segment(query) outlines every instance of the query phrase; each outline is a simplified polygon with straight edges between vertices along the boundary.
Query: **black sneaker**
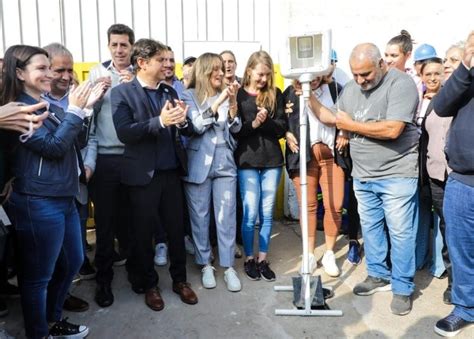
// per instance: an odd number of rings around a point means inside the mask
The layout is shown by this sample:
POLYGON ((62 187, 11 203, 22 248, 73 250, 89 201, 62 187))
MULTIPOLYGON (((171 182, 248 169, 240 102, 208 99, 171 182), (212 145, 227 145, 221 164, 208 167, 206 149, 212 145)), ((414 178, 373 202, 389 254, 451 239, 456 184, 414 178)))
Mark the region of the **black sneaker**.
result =
POLYGON ((323 287, 322 289, 323 291, 323 296, 324 300, 329 299, 334 297, 334 291, 333 291, 331 287, 331 289, 323 287))
POLYGON ((275 278, 275 273, 270 269, 269 264, 266 260, 264 260, 258 263, 258 269, 260 273, 264 280, 269 281, 274 281, 276 277, 275 278))
POLYGON ((251 259, 249 260, 244 262, 244 269, 247 276, 250 280, 260 280, 261 276, 260 272, 255 261, 255 259, 251 259))
POLYGON ((114 250, 113 259, 113 266, 121 266, 125 265, 127 260, 126 256, 125 256, 120 253, 120 254, 115 251, 114 250))
POLYGON ((68 293, 63 305, 63 309, 67 311, 74 312, 84 312, 88 310, 89 308, 89 303, 84 300, 80 298, 74 296, 68 293))
POLYGON ((65 318, 60 321, 55 323, 50 329, 49 334, 51 338, 59 338, 63 339, 70 338, 82 338, 88 335, 89 331, 89 327, 82 325, 78 325, 72 324, 67 321, 68 318, 65 318))
POLYGON ((79 271, 79 275, 82 280, 87 280, 94 279, 96 275, 96 271, 95 270, 91 264, 88 258, 85 258, 84 262, 79 271))
POLYGON ((377 278, 369 276, 362 282, 356 285, 353 290, 354 294, 362 296, 366 296, 371 295, 377 292, 391 291, 391 286, 390 281, 381 278, 377 278))
POLYGON ((390 307, 393 314, 402 316, 410 313, 412 308, 412 300, 411 296, 394 294, 393 295, 392 301, 390 307))
POLYGON ((469 326, 474 324, 474 322, 470 322, 466 321, 460 317, 455 315, 452 313, 446 317, 442 319, 437 322, 434 328, 434 332, 442 336, 449 337, 453 337, 460 333, 464 329, 469 326))
POLYGON ((452 304, 451 299, 451 287, 447 286, 449 287, 444 291, 443 296, 443 302, 448 305, 450 305, 452 304))

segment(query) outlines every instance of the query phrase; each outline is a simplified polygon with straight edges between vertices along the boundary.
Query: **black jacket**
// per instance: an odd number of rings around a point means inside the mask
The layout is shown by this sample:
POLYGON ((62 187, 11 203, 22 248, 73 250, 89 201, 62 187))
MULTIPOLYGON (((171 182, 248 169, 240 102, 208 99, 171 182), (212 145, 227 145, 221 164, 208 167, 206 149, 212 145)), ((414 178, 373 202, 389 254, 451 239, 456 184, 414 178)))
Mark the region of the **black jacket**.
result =
POLYGON ((474 149, 472 145, 474 126, 474 66, 469 71, 462 63, 453 73, 441 90, 433 99, 434 110, 439 116, 444 117, 453 116, 453 118, 447 138, 446 149, 446 153, 449 167, 454 171, 450 175, 467 185, 474 186, 474 149))
MULTIPOLYGON (((20 193, 32 195, 52 197, 74 197, 78 192, 79 179, 78 174, 78 164, 82 165, 82 160, 78 155, 78 151, 75 144, 77 135, 82 131, 83 119, 71 113, 64 112, 61 108, 50 104, 50 116, 44 121, 42 126, 24 143, 18 142, 18 133, 12 133, 10 139, 12 163, 12 174, 15 178, 13 185, 13 190, 20 193)), ((34 104, 38 102, 29 95, 22 93, 17 100, 26 104, 34 104)), ((45 109, 33 113, 42 114, 45 109)))
POLYGON ((162 108, 167 100, 173 103, 178 97, 176 92, 171 86, 161 83, 158 89, 158 109, 153 109, 145 91, 136 78, 133 81, 121 84, 113 88, 111 94, 113 120, 119 140, 125 144, 121 177, 121 182, 127 185, 139 186, 149 184, 156 170, 156 160, 160 151, 160 141, 169 136, 169 132, 173 136, 174 150, 179 161, 179 169, 180 175, 187 175, 187 158, 179 134, 191 136, 193 131, 191 122, 188 118, 188 127, 180 130, 175 127, 164 128, 160 125, 159 118, 162 108))

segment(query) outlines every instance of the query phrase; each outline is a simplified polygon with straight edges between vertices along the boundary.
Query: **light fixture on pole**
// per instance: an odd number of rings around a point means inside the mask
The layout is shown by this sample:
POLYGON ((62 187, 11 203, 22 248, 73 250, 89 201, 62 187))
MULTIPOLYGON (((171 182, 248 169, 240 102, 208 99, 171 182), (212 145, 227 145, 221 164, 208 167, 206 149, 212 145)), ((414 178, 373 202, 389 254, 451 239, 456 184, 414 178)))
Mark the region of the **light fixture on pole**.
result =
MULTIPOLYGON (((307 164, 306 160, 307 120, 306 106, 311 94, 310 82, 317 76, 329 74, 331 51, 331 30, 324 30, 315 32, 291 35, 286 39, 284 47, 280 56, 280 63, 283 77, 297 79, 302 85, 303 94, 299 98, 300 141, 299 160, 301 195, 301 215, 300 220, 302 231, 303 260, 302 265, 301 291, 300 296, 304 296, 304 309, 276 309, 274 314, 279 315, 322 316, 343 316, 342 310, 315 310, 311 309, 315 290, 314 286, 316 283, 311 275, 309 267, 307 200, 307 164)), ((275 286, 274 291, 291 291, 298 293, 293 286, 275 286)))

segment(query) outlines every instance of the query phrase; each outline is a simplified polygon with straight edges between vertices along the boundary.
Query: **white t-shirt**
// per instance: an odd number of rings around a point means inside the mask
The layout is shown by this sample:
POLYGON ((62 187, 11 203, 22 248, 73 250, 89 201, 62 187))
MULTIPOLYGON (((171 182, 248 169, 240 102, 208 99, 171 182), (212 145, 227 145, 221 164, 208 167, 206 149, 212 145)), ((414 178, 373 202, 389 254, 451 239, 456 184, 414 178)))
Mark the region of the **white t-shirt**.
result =
MULTIPOLYGON (((310 130, 310 140, 311 146, 319 142, 326 144, 330 149, 334 157, 334 147, 335 135, 336 131, 335 127, 330 127, 326 125, 319 121, 317 117, 312 113, 308 106, 306 106, 307 111, 310 130)), ((329 88, 327 84, 323 84, 317 89, 313 92, 316 97, 320 103, 326 107, 332 107, 334 104, 329 88)))

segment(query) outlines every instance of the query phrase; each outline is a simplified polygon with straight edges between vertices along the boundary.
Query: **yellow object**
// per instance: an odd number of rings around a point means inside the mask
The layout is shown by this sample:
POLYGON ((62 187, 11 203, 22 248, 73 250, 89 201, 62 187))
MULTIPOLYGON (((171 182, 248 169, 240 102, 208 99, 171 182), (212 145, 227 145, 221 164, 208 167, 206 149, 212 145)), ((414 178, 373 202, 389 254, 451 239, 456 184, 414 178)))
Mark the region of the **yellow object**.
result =
POLYGON ((275 85, 283 92, 285 88, 284 87, 284 79, 282 75, 281 76, 280 65, 276 64, 274 65, 275 81, 275 85))
POLYGON ((77 78, 80 83, 88 79, 89 75, 89 72, 91 68, 98 64, 97 62, 85 62, 81 63, 75 63, 73 68, 77 75, 77 78))

